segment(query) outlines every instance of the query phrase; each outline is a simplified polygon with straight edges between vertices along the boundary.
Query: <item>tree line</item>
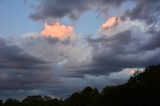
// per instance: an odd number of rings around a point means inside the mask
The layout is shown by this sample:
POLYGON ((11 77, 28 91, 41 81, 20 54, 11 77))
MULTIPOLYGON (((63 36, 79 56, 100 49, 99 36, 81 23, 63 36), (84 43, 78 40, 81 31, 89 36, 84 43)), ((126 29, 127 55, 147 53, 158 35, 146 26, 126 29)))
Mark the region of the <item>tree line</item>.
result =
POLYGON ((100 92, 95 88, 87 87, 85 88, 81 91, 73 93, 72 95, 65 99, 62 99, 52 98, 48 96, 41 96, 39 95, 29 96, 24 99, 20 101, 15 99, 9 98, 8 99, 4 101, 0 100, 0 106, 122 106, 160 106, 160 65, 153 65, 145 68, 146 69, 142 72, 136 71, 136 73, 132 76, 130 78, 127 82, 127 83, 119 85, 113 86, 107 86, 100 92))

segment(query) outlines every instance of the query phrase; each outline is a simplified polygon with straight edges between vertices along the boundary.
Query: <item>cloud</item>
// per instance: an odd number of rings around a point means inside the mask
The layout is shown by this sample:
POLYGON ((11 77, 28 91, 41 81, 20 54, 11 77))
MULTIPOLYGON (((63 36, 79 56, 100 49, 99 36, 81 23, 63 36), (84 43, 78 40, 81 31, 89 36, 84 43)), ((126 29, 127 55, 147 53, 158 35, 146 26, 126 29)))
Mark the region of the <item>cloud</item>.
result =
POLYGON ((73 0, 68 0, 66 3, 65 0, 39 0, 37 4, 38 4, 33 11, 33 12, 30 16, 31 19, 36 20, 44 20, 57 19, 61 19, 67 17, 73 20, 75 20, 79 18, 83 13, 87 11, 94 10, 98 13, 103 16, 108 17, 109 12, 110 12, 113 10, 117 11, 119 14, 118 15, 122 17, 123 20, 128 19, 128 18, 132 20, 140 20, 144 21, 150 25, 152 24, 156 24, 158 23, 160 14, 159 15, 160 8, 160 4, 158 0, 151 0, 153 1, 147 0, 148 1, 144 0, 117 0, 119 1, 113 0, 77 0, 71 1, 73 0), (127 2, 128 2, 132 3, 129 5, 136 5, 132 7, 134 8, 129 8, 123 9, 123 6, 121 6, 127 2), (121 12, 118 11, 121 10, 121 12))
POLYGON ((1 44, 0 50, 1 49, 0 53, 0 57, 1 65, 0 64, 1 69, 4 68, 4 69, 6 68, 25 69, 40 69, 42 68, 43 70, 43 67, 41 67, 41 64, 45 64, 45 61, 40 60, 31 56, 31 55, 26 54, 23 50, 16 46, 12 45, 6 44, 4 40, 1 44))
MULTIPOLYGON (((86 40, 82 38, 74 39, 68 39, 60 40, 56 38, 48 37, 43 36, 39 34, 34 36, 33 35, 29 33, 29 35, 27 38, 26 35, 24 37, 20 37, 12 38, 11 41, 13 44, 18 46, 26 52, 26 53, 31 55, 32 56, 48 62, 48 64, 52 66, 52 70, 54 70, 54 74, 58 76, 70 76, 73 74, 77 76, 80 76, 77 74, 77 70, 82 69, 86 66, 91 63, 92 59, 92 53, 91 49, 92 49, 88 44, 86 40)), ((77 35, 78 37, 78 34, 77 35)))
POLYGON ((112 17, 110 17, 103 25, 102 23, 101 29, 108 29, 117 25, 117 23, 118 25, 120 21, 119 17, 115 16, 112 17))
POLYGON ((3 47, 0 48, 1 60, 2 63, 0 67, 0 81, 1 85, 0 86, 1 98, 14 97, 16 92, 16 98, 18 97, 19 98, 28 95, 38 94, 45 95, 49 95, 47 94, 63 97, 71 94, 72 92, 87 86, 88 82, 91 79, 87 76, 84 77, 86 78, 82 78, 76 77, 72 78, 68 77, 72 72, 73 71, 78 71, 76 70, 72 70, 69 68, 73 66, 77 67, 80 66, 80 67, 87 63, 90 59, 86 56, 89 56, 87 48, 84 47, 79 44, 72 44, 76 42, 71 41, 66 43, 65 41, 61 41, 57 39, 53 38, 44 37, 40 35, 37 35, 33 36, 34 35, 30 33, 28 34, 32 36, 26 36, 19 38, 15 38, 10 41, 9 40, 10 44, 5 42, 7 41, 1 40, 1 46, 3 43, 3 47), (76 83, 81 83, 81 85, 80 85, 76 83), (65 90, 63 89, 65 86, 65 90))
MULTIPOLYGON (((133 71, 131 70, 136 70, 140 68, 135 68, 129 69, 131 68, 127 68, 125 69, 118 71, 120 72, 115 72, 111 74, 107 75, 100 75, 98 76, 86 74, 84 77, 60 77, 61 81, 56 83, 57 82, 47 83, 41 83, 41 87, 39 84, 36 84, 34 87, 31 83, 30 85, 31 85, 30 89, 11 89, 0 90, 0 92, 2 95, 0 97, 3 98, 11 97, 18 98, 22 99, 21 98, 27 95, 40 95, 38 94, 44 95, 48 95, 62 97, 67 96, 77 91, 82 89, 87 86, 97 87, 100 91, 105 85, 103 84, 112 85, 118 84, 126 82, 128 78, 133 74, 129 72, 133 71), (16 97, 15 95, 16 92, 16 97), (65 90, 64 88, 65 86, 65 90)), ((22 86, 26 86, 25 84, 22 86)))
POLYGON ((77 71, 81 74, 87 74, 89 73, 94 75, 97 74, 97 75, 104 74, 108 74, 127 67, 144 67, 151 64, 158 64, 160 61, 160 59, 156 58, 160 53, 159 43, 158 40, 159 36, 159 32, 156 28, 154 29, 149 29, 149 26, 143 21, 137 20, 133 20, 127 19, 129 20, 124 20, 119 23, 118 25, 111 27, 108 29, 103 29, 103 31, 99 34, 103 34, 103 36, 98 36, 94 38, 90 36, 89 38, 88 36, 88 42, 92 48, 92 53, 93 57, 92 58, 92 62, 89 67, 90 68, 84 68, 83 70, 77 71))
POLYGON ((82 14, 83 13, 87 11, 92 9, 105 12, 105 14, 112 8, 114 7, 115 8, 120 6, 125 0, 117 0, 119 1, 113 0, 98 0, 100 1, 94 0, 68 0, 67 2, 64 0, 40 0, 34 11, 30 16, 33 20, 41 20, 56 19, 60 19, 65 17, 69 17, 71 19, 75 20, 79 18, 82 14))
MULTIPOLYGON (((66 39, 62 41, 59 40, 54 38, 51 38, 40 36, 34 39, 29 40, 25 39, 26 40, 18 44, 21 48, 25 48, 25 51, 31 55, 36 56, 34 57, 40 58, 46 61, 48 61, 54 66, 54 70, 61 70, 60 74, 65 76, 76 77, 82 77, 86 75, 86 74, 93 75, 99 75, 104 74, 106 75, 110 73, 115 72, 122 69, 126 67, 143 67, 153 63, 157 64, 159 60, 154 61, 156 57, 159 53, 159 51, 158 47, 150 49, 151 50, 146 50, 145 47, 150 42, 151 44, 150 38, 152 38, 153 34, 146 32, 146 26, 147 25, 142 22, 136 21, 127 20, 129 21, 124 21, 115 26, 110 28, 110 29, 114 31, 115 27, 117 32, 112 34, 112 36, 100 36, 97 38, 93 38, 91 37, 87 39, 88 40, 82 38, 73 40, 66 39), (139 46, 136 45, 138 44, 139 46)), ((157 36, 158 38, 158 34, 154 35, 157 36)), ((157 42, 157 47, 159 43, 157 42)))
POLYGON ((81 13, 85 11, 89 8, 87 4, 86 6, 85 3, 83 0, 77 0, 71 1, 73 0, 68 0, 67 2, 64 0, 42 0, 38 3, 40 4, 36 7, 37 9, 35 11, 30 17, 35 20, 43 19, 45 20, 51 18, 57 19, 58 18, 64 18, 66 16, 70 17, 72 19, 77 19, 80 15, 81 13))
POLYGON ((160 12, 159 14, 160 8, 160 1, 158 0, 151 0, 153 1, 149 0, 137 0, 133 1, 136 3, 135 9, 134 7, 132 10, 127 10, 124 14, 123 16, 125 17, 129 17, 131 20, 135 20, 137 19, 141 20, 145 20, 145 21, 150 24, 154 24, 159 20, 160 12))
POLYGON ((51 66, 45 61, 41 59, 35 57, 27 53, 22 49, 16 45, 13 45, 7 41, 4 41, 3 39, 3 46, 0 47, 0 81, 1 85, 0 86, 0 90, 12 90, 29 89, 33 89, 39 87, 44 83, 54 82, 58 81, 52 78, 54 74, 53 73, 51 70, 51 66))
POLYGON ((70 39, 73 38, 73 34, 74 28, 71 26, 69 26, 63 25, 57 22, 58 23, 49 24, 45 23, 45 26, 41 33, 43 35, 47 37, 54 37, 59 39, 62 40, 70 38, 70 39))
POLYGON ((107 36, 112 35, 116 35, 118 33, 125 32, 123 31, 130 30, 141 30, 138 32, 143 32, 147 31, 147 29, 151 26, 147 26, 144 21, 136 20, 130 20, 129 18, 125 20, 121 19, 123 18, 121 17, 114 16, 114 17, 109 18, 104 24, 103 23, 99 29, 99 33, 102 35, 109 35, 107 36))
MULTIPOLYGON (((9 42, 6 46, 6 41, 1 40, 0 44, 1 50, 1 54, 5 55, 0 59, 7 58, 5 70, 3 69, 4 65, 0 67, 0 83, 1 81, 0 91, 11 92, 16 92, 21 96, 28 94, 33 94, 35 91, 39 94, 46 95, 50 94, 55 96, 62 97, 69 95, 75 91, 82 89, 86 86, 90 86, 97 87, 100 89, 106 84, 118 84, 126 82, 135 67, 144 67, 151 64, 157 64, 160 62, 160 58, 156 58, 160 55, 159 42, 158 40, 159 36, 159 31, 157 30, 145 28, 147 25, 142 22, 127 20, 129 21, 124 21, 115 26, 109 29, 113 30, 115 28, 120 29, 115 33, 110 36, 103 36, 97 35, 96 39, 91 36, 87 38, 78 37, 78 39, 67 39, 61 40, 54 37, 49 37, 43 36, 37 33, 28 33, 21 36, 17 36, 14 38, 8 38, 9 42), (13 61, 13 64, 23 64, 15 67, 9 64, 9 61, 13 61), (8 59, 10 56, 13 59, 8 59)), ((2 95, 10 95, 5 93, 2 95)), ((10 92, 11 96, 14 95, 10 92)), ((75 36, 79 36, 77 33, 75 36)))

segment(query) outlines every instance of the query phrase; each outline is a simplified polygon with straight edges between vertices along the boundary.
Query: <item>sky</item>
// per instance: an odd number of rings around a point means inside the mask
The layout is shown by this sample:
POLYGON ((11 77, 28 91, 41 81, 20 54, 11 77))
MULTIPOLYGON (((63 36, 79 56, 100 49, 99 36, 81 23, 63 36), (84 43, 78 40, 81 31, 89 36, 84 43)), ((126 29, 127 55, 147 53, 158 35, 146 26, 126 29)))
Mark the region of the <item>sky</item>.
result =
POLYGON ((137 70, 143 71, 146 66, 158 64, 160 63, 160 41, 159 43, 160 35, 160 0, 35 0, 31 1, 27 0, 0 0, 0 11, 1 15, 0 20, 0 99, 5 99, 10 97, 18 99, 21 99, 29 95, 46 95, 60 98, 64 98, 72 94, 72 93, 80 90, 87 86, 95 87, 100 90, 107 85, 115 85, 125 83, 129 78, 137 70))

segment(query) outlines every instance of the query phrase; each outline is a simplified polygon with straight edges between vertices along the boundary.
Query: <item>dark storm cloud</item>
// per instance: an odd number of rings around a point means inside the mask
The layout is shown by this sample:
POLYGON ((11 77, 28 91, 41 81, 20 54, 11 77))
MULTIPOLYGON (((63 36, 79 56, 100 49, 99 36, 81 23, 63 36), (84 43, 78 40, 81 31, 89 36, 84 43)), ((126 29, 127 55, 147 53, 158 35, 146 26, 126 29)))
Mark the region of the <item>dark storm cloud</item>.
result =
POLYGON ((34 57, 26 53, 21 49, 17 46, 16 46, 9 44, 4 40, 0 40, 0 90, 9 90, 28 89, 33 89, 39 87, 45 83, 46 84, 50 82, 54 82, 52 79, 53 75, 52 71, 49 69, 51 68, 48 64, 48 62, 46 62, 37 58, 34 57))
POLYGON ((154 23, 158 21, 156 20, 160 20, 160 11, 159 13, 160 9, 160 1, 158 0, 133 0, 131 1, 136 2, 136 5, 134 9, 132 10, 128 10, 125 14, 124 12, 124 17, 129 17, 129 18, 134 20, 135 19, 139 19, 144 20, 148 23, 154 23))
POLYGON ((84 2, 84 0, 66 0, 68 1, 62 0, 41 0, 39 5, 35 8, 37 8, 36 10, 30 17, 35 20, 43 19, 54 18, 62 18, 66 16, 68 16, 72 19, 77 19, 82 12, 87 10, 89 7, 88 3, 84 2))
MULTIPOLYGON (((90 46, 94 48, 93 49, 92 54, 93 52, 92 62, 88 64, 81 66, 73 66, 66 69, 70 71, 69 77, 79 77, 83 78, 86 74, 93 75, 107 75, 113 72, 119 71, 126 67, 134 67, 136 63, 136 61, 133 61, 122 59, 121 60, 121 56, 125 58, 125 55, 129 54, 133 51, 128 51, 128 47, 129 49, 132 45, 132 44, 136 42, 134 37, 132 37, 132 33, 131 30, 126 30, 128 31, 121 32, 117 34, 112 37, 108 38, 102 36, 102 37, 94 39, 89 37, 87 40, 90 46), (118 57, 119 55, 120 57, 118 57)), ((134 51, 137 52, 137 51, 138 50, 134 51)))
POLYGON ((160 38, 160 31, 156 32, 158 31, 153 30, 147 33, 154 35, 148 40, 149 41, 145 43, 141 48, 141 49, 146 50, 152 50, 160 48, 160 40, 159 42, 160 38))
POLYGON ((102 11, 106 13, 110 7, 117 7, 121 5, 125 0, 97 0, 66 0, 40 0, 38 7, 37 5, 34 12, 30 16, 32 19, 37 20, 45 20, 51 18, 57 19, 61 18, 68 17, 72 19, 78 19, 81 15, 84 12, 91 9, 96 9, 102 11))
POLYGON ((159 32, 151 33, 146 33, 143 35, 139 34, 137 34, 141 32, 133 33, 133 31, 131 30, 127 30, 122 32, 116 34, 116 35, 105 38, 107 37, 103 36, 105 37, 95 38, 88 38, 88 41, 93 48, 93 59, 91 64, 85 68, 80 69, 82 70, 76 71, 78 72, 82 75, 83 74, 88 74, 97 75, 106 74, 106 75, 110 73, 122 70, 123 68, 130 67, 144 67, 151 64, 157 64, 160 62, 160 58, 156 58, 160 55, 160 49, 159 36, 160 38, 159 32), (144 38, 148 36, 149 36, 148 39, 146 39, 144 38))
POLYGON ((6 68, 21 69, 40 69, 40 70, 46 67, 42 67, 39 65, 44 64, 45 64, 45 62, 41 60, 35 58, 29 55, 24 52, 23 51, 23 50, 16 46, 9 45, 3 44, 0 48, 0 64, 1 62, 0 67, 1 69, 6 68))
POLYGON ((38 1, 38 4, 33 12, 30 16, 32 19, 37 20, 46 20, 51 18, 52 19, 58 19, 66 17, 68 17, 72 19, 78 19, 82 14, 83 13, 89 10, 96 10, 102 14, 106 16, 108 11, 112 10, 113 9, 118 9, 121 5, 123 3, 127 1, 130 1, 136 4, 134 8, 133 9, 125 10, 124 14, 123 14, 122 18, 128 18, 128 17, 133 20, 138 19, 144 20, 148 23, 153 23, 158 22, 156 21, 160 19, 160 12, 159 14, 160 8, 160 1, 158 0, 67 0, 67 2, 64 0, 42 0, 38 1))

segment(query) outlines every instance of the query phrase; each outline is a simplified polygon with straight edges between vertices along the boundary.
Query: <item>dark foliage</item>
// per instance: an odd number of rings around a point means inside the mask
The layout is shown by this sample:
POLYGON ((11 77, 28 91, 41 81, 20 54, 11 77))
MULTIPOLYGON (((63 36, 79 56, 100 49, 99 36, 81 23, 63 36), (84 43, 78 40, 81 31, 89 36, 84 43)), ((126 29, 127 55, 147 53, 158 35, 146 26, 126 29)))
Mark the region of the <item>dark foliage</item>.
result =
POLYGON ((21 104, 19 103, 21 102, 15 99, 9 98, 8 98, 3 105, 4 106, 20 106, 21 104))
POLYGON ((160 106, 160 65, 156 65, 158 66, 149 66, 142 72, 137 71, 128 81, 126 84, 114 86, 107 86, 103 89, 101 93, 99 93, 97 89, 94 89, 90 87, 87 87, 81 91, 73 93, 70 97, 63 100, 59 99, 54 99, 50 97, 46 96, 39 96, 41 95, 35 96, 29 96, 24 99, 21 101, 16 100, 10 98, 5 101, 0 100, 0 106, 122 106, 160 106))
POLYGON ((0 101, 0 106, 4 105, 3 104, 3 101, 1 99, 0 101))

